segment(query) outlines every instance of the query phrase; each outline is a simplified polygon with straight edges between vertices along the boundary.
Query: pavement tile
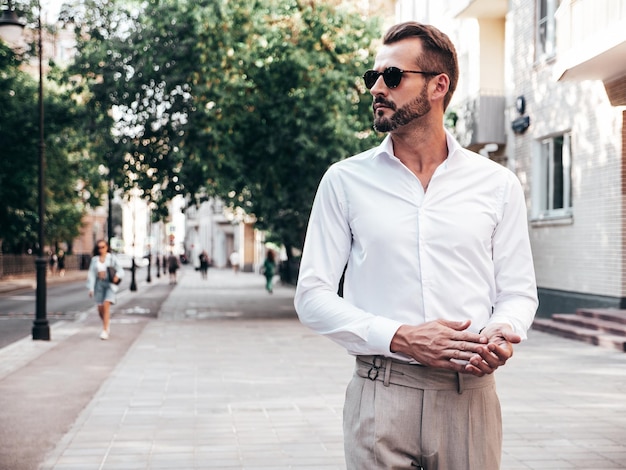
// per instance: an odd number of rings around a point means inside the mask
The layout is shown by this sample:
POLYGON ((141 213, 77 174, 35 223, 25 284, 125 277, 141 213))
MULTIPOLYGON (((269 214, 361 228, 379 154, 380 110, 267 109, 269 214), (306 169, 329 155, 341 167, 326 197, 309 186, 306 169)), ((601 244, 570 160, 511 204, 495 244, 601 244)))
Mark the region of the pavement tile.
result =
MULTIPOLYGON (((257 274, 210 270, 207 282, 191 269, 183 269, 178 283, 159 312, 159 319, 150 321, 71 428, 42 465, 39 470, 129 470, 138 469, 343 470, 342 415, 344 391, 353 371, 353 360, 340 347, 302 327, 293 313, 293 287, 277 285, 272 297, 263 290, 263 278, 257 274)), ((626 354, 531 331, 526 342, 516 347, 516 355, 496 374, 504 421, 503 470, 532 469, 626 469, 626 354)), ((12 367, 20 367, 19 354, 40 355, 46 350, 17 345, 0 350, 0 357, 16 365, 0 366, 0 376, 12 367)), ((75 334, 73 322, 59 322, 54 338, 75 334)))

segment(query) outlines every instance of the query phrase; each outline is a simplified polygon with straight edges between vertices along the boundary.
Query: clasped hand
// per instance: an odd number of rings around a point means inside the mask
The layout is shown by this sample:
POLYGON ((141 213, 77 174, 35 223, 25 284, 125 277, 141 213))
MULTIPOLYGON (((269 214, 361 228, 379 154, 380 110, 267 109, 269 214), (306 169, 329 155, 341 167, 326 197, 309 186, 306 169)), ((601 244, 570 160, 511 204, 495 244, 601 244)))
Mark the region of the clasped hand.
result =
POLYGON ((466 331, 472 322, 468 320, 461 322, 455 321, 437 320, 417 326, 404 325, 399 328, 391 343, 391 351, 404 354, 413 358, 425 366, 442 368, 470 374, 480 377, 492 373, 506 362, 513 354, 513 344, 521 342, 521 337, 514 332, 510 326, 502 323, 490 325, 482 330, 480 334, 466 331))

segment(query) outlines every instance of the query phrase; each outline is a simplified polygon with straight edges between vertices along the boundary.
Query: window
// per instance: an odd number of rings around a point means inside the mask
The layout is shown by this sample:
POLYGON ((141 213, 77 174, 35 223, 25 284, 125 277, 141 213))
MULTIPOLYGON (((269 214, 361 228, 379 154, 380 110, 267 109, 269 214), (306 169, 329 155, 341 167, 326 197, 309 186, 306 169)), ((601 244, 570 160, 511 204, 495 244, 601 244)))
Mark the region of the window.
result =
POLYGON ((535 219, 562 217, 570 217, 572 213, 571 168, 571 136, 569 132, 540 140, 537 146, 534 170, 535 175, 533 187, 533 215, 535 219))
POLYGON ((556 33, 555 35, 556 26, 555 13, 558 6, 559 0, 537 0, 537 14, 536 37, 536 60, 553 56, 556 48, 556 33))

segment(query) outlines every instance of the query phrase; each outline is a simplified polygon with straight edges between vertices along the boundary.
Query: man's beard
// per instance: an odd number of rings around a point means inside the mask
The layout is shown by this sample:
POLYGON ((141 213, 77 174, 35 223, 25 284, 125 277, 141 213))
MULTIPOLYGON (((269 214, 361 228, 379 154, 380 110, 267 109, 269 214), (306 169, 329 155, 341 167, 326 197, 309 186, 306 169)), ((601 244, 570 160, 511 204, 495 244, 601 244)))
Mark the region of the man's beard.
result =
POLYGON ((384 133, 392 131, 407 124, 416 119, 428 114, 431 110, 431 106, 428 100, 426 84, 424 86, 419 96, 415 98, 412 102, 405 105, 397 110, 395 104, 382 98, 376 98, 373 103, 383 103, 395 112, 389 118, 382 116, 375 116, 373 126, 376 131, 384 133))

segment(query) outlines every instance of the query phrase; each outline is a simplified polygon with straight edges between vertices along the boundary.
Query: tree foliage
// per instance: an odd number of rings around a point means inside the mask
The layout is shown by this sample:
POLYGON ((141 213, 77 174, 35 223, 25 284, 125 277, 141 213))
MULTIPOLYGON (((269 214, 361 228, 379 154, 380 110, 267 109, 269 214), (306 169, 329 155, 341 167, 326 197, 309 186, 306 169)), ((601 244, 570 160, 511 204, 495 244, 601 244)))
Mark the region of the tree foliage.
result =
POLYGON ((92 148, 109 170, 119 188, 139 187, 163 217, 167 203, 175 194, 187 194, 194 203, 215 195, 255 215, 261 227, 269 230, 288 246, 300 246, 317 184, 324 170, 332 163, 372 145, 370 100, 359 78, 370 62, 372 41, 379 36, 377 25, 355 14, 320 2, 291 0, 153 0, 119 3, 90 1, 65 9, 65 19, 74 22, 79 42, 79 56, 67 76, 77 77, 91 115, 92 148))
MULTIPOLYGON (((28 55, 19 56, 4 44, 0 44, 0 150, 2 157, 0 172, 0 236, 3 250, 18 253, 37 248, 39 219, 38 208, 39 129, 38 82, 19 67, 28 55)), ((45 82, 44 103, 44 143, 46 176, 45 192, 46 212, 44 217, 45 239, 47 244, 53 245, 58 242, 70 241, 79 235, 84 208, 81 187, 77 184, 81 174, 92 166, 88 158, 81 150, 81 135, 76 131, 81 107, 72 100, 69 90, 58 89, 51 80, 45 82)), ((49 78, 54 78, 55 72, 53 68, 49 78)))

